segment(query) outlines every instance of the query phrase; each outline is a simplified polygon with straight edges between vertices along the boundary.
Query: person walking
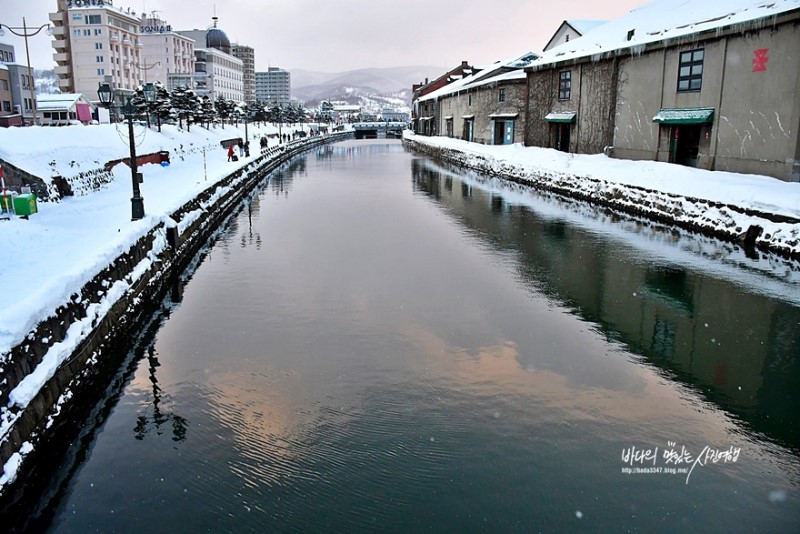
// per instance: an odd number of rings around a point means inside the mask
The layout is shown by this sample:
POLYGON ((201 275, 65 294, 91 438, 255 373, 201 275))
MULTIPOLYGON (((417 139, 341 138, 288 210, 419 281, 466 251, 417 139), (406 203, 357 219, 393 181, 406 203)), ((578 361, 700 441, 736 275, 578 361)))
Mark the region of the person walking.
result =
POLYGON ((239 157, 244 157, 244 145, 241 139, 240 139, 238 143, 239 153, 239 157))
POLYGON ((228 155, 228 161, 231 162, 234 155, 234 151, 233 144, 230 144, 228 148, 227 157, 228 155))

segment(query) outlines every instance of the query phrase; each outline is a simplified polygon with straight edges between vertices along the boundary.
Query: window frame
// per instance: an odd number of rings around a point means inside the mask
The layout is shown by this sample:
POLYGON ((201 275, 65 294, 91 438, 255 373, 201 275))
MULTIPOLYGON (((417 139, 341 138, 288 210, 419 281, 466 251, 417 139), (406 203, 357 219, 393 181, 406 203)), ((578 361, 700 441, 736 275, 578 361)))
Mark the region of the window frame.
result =
POLYGON ((558 101, 567 101, 571 99, 571 70, 565 70, 559 72, 558 101))
POLYGON ((702 88, 702 79, 704 67, 704 61, 705 57, 704 48, 699 48, 690 50, 682 51, 678 54, 678 74, 676 88, 677 93, 701 92, 702 88), (688 72, 684 73, 684 69, 688 69, 688 72))
POLYGON ((506 93, 506 88, 499 88, 498 101, 501 102, 505 102, 507 94, 506 93))

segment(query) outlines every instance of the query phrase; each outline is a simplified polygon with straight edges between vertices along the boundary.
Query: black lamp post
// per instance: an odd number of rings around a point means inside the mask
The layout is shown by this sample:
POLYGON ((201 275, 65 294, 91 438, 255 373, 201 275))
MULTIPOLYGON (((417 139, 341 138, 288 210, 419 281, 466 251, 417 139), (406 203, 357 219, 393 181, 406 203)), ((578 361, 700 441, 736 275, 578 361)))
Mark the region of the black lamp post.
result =
MULTIPOLYGON (((141 180, 141 176, 137 171, 137 158, 136 154, 133 127, 133 117, 136 112, 136 109, 132 102, 132 97, 126 95, 124 104, 122 110, 128 123, 129 142, 130 150, 130 166, 131 170, 133 195, 131 199, 132 220, 135 221, 143 218, 145 214, 144 209, 143 198, 140 192, 139 184, 141 180)), ((101 102, 108 107, 112 104, 114 98, 114 94, 112 89, 108 83, 100 83, 98 90, 98 96, 101 102)), ((151 103, 155 100, 156 92, 156 88, 151 82, 143 86, 144 99, 147 104, 151 103)))

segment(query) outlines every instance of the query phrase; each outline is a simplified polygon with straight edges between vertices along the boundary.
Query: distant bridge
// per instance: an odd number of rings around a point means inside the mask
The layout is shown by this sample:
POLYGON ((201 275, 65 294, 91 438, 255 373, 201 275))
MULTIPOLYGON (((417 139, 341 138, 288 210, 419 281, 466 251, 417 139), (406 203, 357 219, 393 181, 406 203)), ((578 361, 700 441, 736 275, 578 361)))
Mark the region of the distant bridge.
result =
POLYGON ((373 139, 381 137, 390 138, 394 137, 398 138, 402 137, 402 132, 409 125, 405 122, 387 122, 377 121, 375 122, 366 122, 354 123, 352 126, 355 132, 356 139, 373 139))

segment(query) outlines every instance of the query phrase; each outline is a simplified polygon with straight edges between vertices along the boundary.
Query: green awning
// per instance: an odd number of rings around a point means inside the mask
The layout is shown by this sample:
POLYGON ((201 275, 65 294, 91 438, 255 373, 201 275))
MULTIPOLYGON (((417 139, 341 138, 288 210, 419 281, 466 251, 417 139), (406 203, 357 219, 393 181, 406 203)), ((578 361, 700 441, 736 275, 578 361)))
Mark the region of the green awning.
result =
POLYGON ((653 117, 653 122, 664 124, 698 124, 713 123, 714 108, 662 108, 657 115, 653 117))
POLYGON ((576 112, 552 112, 545 116, 544 120, 548 122, 565 123, 574 123, 576 116, 576 112))

